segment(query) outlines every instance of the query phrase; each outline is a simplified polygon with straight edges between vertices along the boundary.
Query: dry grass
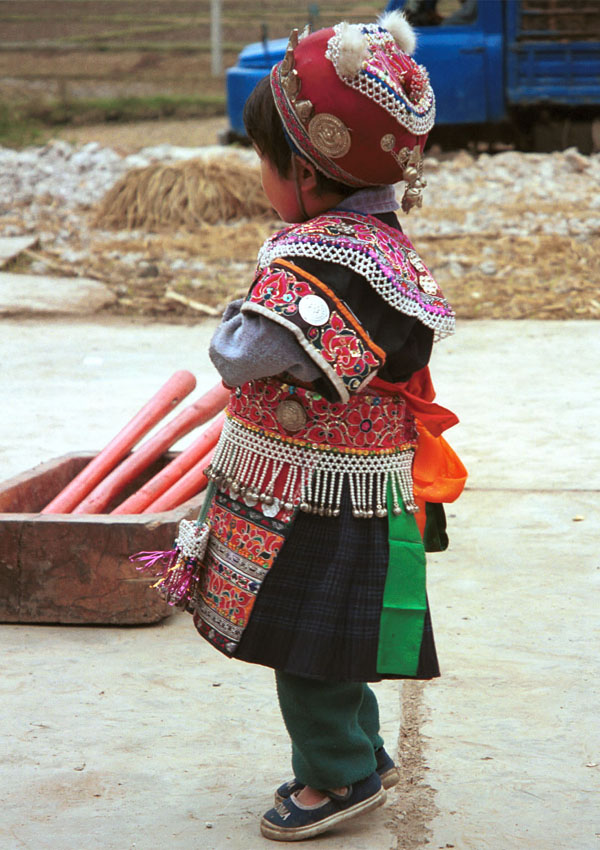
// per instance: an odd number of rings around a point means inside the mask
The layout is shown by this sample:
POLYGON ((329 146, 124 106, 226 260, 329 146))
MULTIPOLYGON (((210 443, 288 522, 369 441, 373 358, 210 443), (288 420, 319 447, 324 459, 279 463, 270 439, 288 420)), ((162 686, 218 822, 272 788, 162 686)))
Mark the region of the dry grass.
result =
POLYGON ((600 319, 600 300, 597 282, 600 278, 600 235, 581 241, 571 237, 537 234, 525 237, 509 237, 498 233, 492 237, 468 237, 431 241, 421 238, 417 246, 460 318, 529 319, 600 319), (454 277, 443 264, 448 254, 458 257, 463 272, 454 277), (487 275, 481 271, 481 263, 492 260, 497 269, 495 274, 487 275))
MULTIPOLYGON (((198 321, 198 311, 165 297, 168 291, 174 291, 221 311, 229 301, 245 293, 252 280, 256 254, 263 241, 281 225, 274 217, 215 224, 203 223, 190 230, 155 233, 141 230, 111 235, 105 230, 74 228, 68 238, 68 246, 75 251, 86 252, 86 259, 69 265, 57 250, 40 249, 36 253, 55 273, 94 277, 103 281, 116 293, 118 301, 110 311, 117 314, 180 322, 198 321), (177 268, 177 262, 199 264, 197 269, 177 268), (127 261, 128 254, 140 257, 135 262, 127 261)), ((536 234, 526 237, 508 237, 499 232, 494 235, 457 237, 446 239, 421 237, 415 240, 417 249, 426 261, 461 319, 600 319, 600 300, 597 282, 600 278, 600 234, 580 241, 571 237, 536 234), (484 261, 493 261, 497 269, 495 274, 487 275, 480 268, 484 261), (459 273, 447 262, 450 255, 461 265, 459 273)), ((57 210, 51 209, 39 223, 40 231, 60 233, 64 227, 57 210)), ((82 209, 80 223, 84 222, 90 213, 82 209)), ((18 223, 20 214, 16 208, 13 220, 18 223)))
MULTIPOLYGON (((514 202, 503 205, 497 227, 487 232, 449 238, 420 236, 416 241, 416 246, 461 318, 600 319, 600 301, 597 282, 600 278, 600 231, 592 232, 583 236, 547 234, 539 227, 526 236, 506 235, 502 225, 512 226, 530 212, 547 216, 548 221, 578 219, 583 213, 581 205, 565 200, 557 204, 515 198, 514 202), (495 265, 495 273, 487 274, 483 271, 484 265, 495 265)), ((440 207, 431 211, 424 207, 421 216, 464 222, 465 211, 449 207, 440 207)))
MULTIPOLYGON (((455 308, 459 319, 529 318, 534 319, 600 319, 598 284, 600 277, 600 230, 591 230, 584 235, 550 235, 544 232, 543 221, 526 236, 509 236, 504 230, 533 211, 549 223, 597 217, 597 212, 565 197, 549 203, 530 198, 504 199, 497 218, 487 231, 442 238, 428 234, 427 222, 446 221, 464 225, 466 210, 452 206, 450 197, 443 206, 432 202, 402 222, 409 236, 415 234, 415 245, 455 308)), ((195 309, 166 296, 171 291, 220 311, 233 298, 245 292, 252 281, 257 251, 268 236, 281 226, 274 213, 266 212, 259 217, 209 223, 205 220, 175 228, 160 224, 153 229, 113 230, 92 226, 97 210, 81 209, 77 217, 66 221, 58 204, 41 202, 35 232, 47 234, 36 254, 52 272, 102 279, 115 293, 118 301, 109 311, 120 315, 174 322, 196 322, 200 315, 195 309), (65 247, 82 257, 73 262, 64 258, 65 247)), ((132 125, 117 141, 126 150, 137 150, 145 128, 132 125)), ((24 211, 15 205, 2 224, 23 229, 24 211)), ((168 121, 153 142, 181 142, 179 123, 173 139, 168 121)), ((198 143, 202 137, 202 124, 185 127, 198 143)), ((263 194, 255 190, 253 198, 259 202, 263 194)), ((79 141, 93 141, 93 134, 79 141)), ((590 185, 590 199, 595 197, 590 185)))
MULTIPOLYGON (((257 251, 265 239, 281 225, 274 216, 210 224, 205 221, 191 228, 153 232, 143 229, 112 233, 90 226, 94 211, 81 210, 79 221, 68 234, 66 245, 86 258, 70 264, 64 260, 61 250, 40 249, 35 252, 55 273, 94 277, 105 282, 118 296, 111 313, 179 322, 198 321, 199 312, 166 296, 171 291, 221 311, 230 300, 245 293, 252 280, 257 251)), ((597 283, 600 278, 600 233, 581 239, 537 233, 522 237, 506 236, 501 229, 493 233, 439 239, 422 235, 414 242, 461 319, 600 319, 600 300, 597 283), (488 275, 482 269, 484 263, 494 263, 496 272, 488 275)), ((65 233, 59 209, 48 207, 39 221, 39 232, 65 233)), ((19 223, 19 209, 6 224, 19 223)), ((457 221, 461 219, 461 210, 454 210, 457 221)))
POLYGON ((235 221, 244 218, 266 218, 272 216, 272 210, 263 193, 258 168, 243 164, 233 156, 216 160, 191 159, 180 163, 166 165, 158 163, 128 172, 108 193, 99 208, 93 226, 107 229, 144 229, 150 231, 176 230, 183 227, 191 230, 203 223, 212 224, 235 221))

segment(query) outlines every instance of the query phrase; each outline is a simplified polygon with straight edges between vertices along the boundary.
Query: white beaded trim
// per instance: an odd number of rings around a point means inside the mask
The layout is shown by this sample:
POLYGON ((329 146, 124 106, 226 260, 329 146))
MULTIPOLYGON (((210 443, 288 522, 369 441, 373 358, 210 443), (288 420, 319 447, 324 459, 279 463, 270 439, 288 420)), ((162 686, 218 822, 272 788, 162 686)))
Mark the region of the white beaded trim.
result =
POLYGON ((183 556, 197 559, 200 563, 203 559, 206 551, 210 529, 206 522, 199 526, 196 522, 186 520, 182 520, 178 527, 178 536, 175 542, 176 547, 183 556))
MULTIPOLYGON (((315 242, 286 242, 283 238, 274 243, 266 242, 259 251, 258 258, 259 269, 263 269, 276 259, 295 256, 316 259, 340 264, 363 276, 368 282, 391 307, 408 316, 417 317, 422 324, 434 331, 434 337, 437 342, 455 332, 455 318, 453 314, 440 315, 427 311, 423 306, 400 291, 386 276, 378 262, 359 250, 353 250, 345 246, 340 246, 332 236, 330 243, 322 244, 315 242)), ((419 289, 423 302, 433 304, 436 299, 419 289)), ((411 281, 403 280, 411 290, 416 290, 415 284, 411 281)))
POLYGON ((242 423, 230 417, 225 422, 219 443, 207 475, 223 490, 228 490, 231 496, 259 509, 269 516, 276 516, 281 508, 288 511, 297 506, 304 511, 324 516, 339 516, 344 480, 349 483, 353 514, 358 518, 387 515, 386 501, 387 487, 391 484, 394 513, 400 513, 403 505, 408 512, 418 511, 413 494, 412 475, 413 449, 405 449, 385 454, 355 455, 289 444, 248 428, 242 423))

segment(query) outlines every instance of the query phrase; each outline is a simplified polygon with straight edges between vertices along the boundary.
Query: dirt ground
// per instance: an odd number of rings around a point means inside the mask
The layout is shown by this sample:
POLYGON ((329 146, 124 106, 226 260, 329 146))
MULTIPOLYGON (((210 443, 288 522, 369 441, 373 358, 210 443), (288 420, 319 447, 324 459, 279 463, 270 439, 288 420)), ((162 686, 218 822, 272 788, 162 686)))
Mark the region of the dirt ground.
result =
MULTIPOLYGON (((224 75, 210 75, 210 8, 193 0, 156 1, 149 6, 133 2, 55 0, 42 4, 29 0, 3 0, 0 16, 0 98, 68 99, 164 94, 197 94, 224 98, 224 75)), ((50 242, 20 262, 24 271, 41 260, 50 272, 94 277, 108 284, 118 296, 114 314, 181 322, 219 313, 231 298, 246 291, 259 245, 279 224, 278 220, 242 220, 231 224, 201 225, 192 232, 101 231, 91 226, 96 211, 84 208, 77 226, 71 226, 65 250, 53 249, 50 242)), ((462 318, 600 318, 597 282, 600 276, 600 233, 585 239, 539 232, 522 237, 507 237, 500 226, 471 235, 446 238, 430 235, 421 227, 416 245, 462 318), (481 270, 487 265, 499 270, 491 275, 481 270)), ((372 20, 384 4, 370 0, 329 0, 300 7, 277 0, 228 0, 223 5, 223 67, 231 66, 243 44, 260 37, 266 23, 269 37, 282 37, 318 7, 317 25, 327 25, 343 15, 350 20, 372 20)), ((92 141, 126 155, 146 146, 165 143, 188 147, 214 144, 227 119, 223 118, 64 127, 46 134, 80 145, 92 141)), ((530 211, 564 219, 581 211, 566 196, 557 206, 521 198, 512 208, 504 207, 504 221, 517 220, 530 211)), ((452 206, 451 198, 446 209, 425 207, 406 221, 409 237, 415 216, 426 222, 439 218, 460 222, 465 212, 452 206)), ((64 229, 60 208, 42 204, 37 230, 59 236, 64 229)), ((443 12, 448 13, 456 0, 442 0, 443 12)), ((20 213, 17 207, 12 224, 19 228, 20 213)))
MULTIPOLYGON (((225 98, 225 69, 235 64, 238 53, 248 42, 287 37, 294 27, 302 28, 310 21, 314 27, 330 26, 342 19, 353 21, 375 21, 385 5, 382 0, 322 0, 318 3, 299 4, 277 0, 224 0, 221 11, 222 73, 213 75, 211 51, 211 9, 209 1, 199 3, 195 0, 154 0, 150 4, 132 0, 117 2, 109 0, 44 0, 1 0, 0 12, 0 102, 34 102, 39 105, 97 98, 150 97, 157 95, 192 95, 225 98)), ((458 7, 459 0, 440 0, 438 7, 443 16, 458 7)))
POLYGON ((402 687, 402 715, 400 727, 399 750, 399 764, 403 780, 392 793, 395 797, 395 803, 391 817, 398 840, 397 847, 403 850, 417 850, 427 844, 431 831, 428 826, 437 811, 435 803, 435 791, 427 781, 427 766, 423 738, 421 732, 424 721, 427 715, 427 709, 424 703, 424 682, 406 681, 402 687))
POLYGON ((228 124, 226 116, 220 116, 200 120, 146 121, 142 123, 100 124, 77 127, 66 127, 52 133, 53 137, 65 140, 72 144, 86 144, 90 142, 98 142, 101 146, 111 147, 122 155, 134 153, 144 147, 167 143, 173 145, 187 147, 206 146, 216 144, 220 133, 227 129, 228 124))
MULTIPOLYGON (((44 0, 3 0, 0 8, 0 99, 42 102, 125 96, 192 95, 225 96, 224 74, 212 75, 211 46, 211 10, 209 2, 199 3, 195 0, 154 1, 149 4, 133 0, 115 3, 110 0, 44 0)), ((375 20, 383 5, 375 0, 323 0, 317 4, 298 4, 276 0, 227 0, 221 5, 222 69, 235 65, 237 55, 247 42, 260 41, 264 34, 270 38, 285 38, 294 27, 303 27, 312 15, 317 26, 328 26, 343 18, 350 20, 375 20)))

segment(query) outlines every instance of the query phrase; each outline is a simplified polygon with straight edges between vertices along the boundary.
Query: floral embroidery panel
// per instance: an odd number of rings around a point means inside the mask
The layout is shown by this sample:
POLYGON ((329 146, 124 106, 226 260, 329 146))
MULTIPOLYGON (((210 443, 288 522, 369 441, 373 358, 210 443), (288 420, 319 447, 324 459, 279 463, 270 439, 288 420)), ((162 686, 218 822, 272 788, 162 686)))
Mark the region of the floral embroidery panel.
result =
POLYGON ((272 519, 218 491, 206 519, 211 528, 211 532, 197 593, 190 606, 197 630, 215 646, 227 655, 234 654, 251 614, 260 587, 282 546, 292 517, 291 513, 282 520, 272 519))
POLYGON ((325 371, 342 397, 349 393, 358 391, 377 371, 385 360, 385 354, 368 336, 350 312, 326 285, 291 264, 282 262, 272 264, 259 274, 248 296, 243 310, 265 314, 274 313, 283 323, 302 336, 308 345, 304 346, 315 362, 325 371), (312 324, 303 318, 301 308, 303 299, 316 294, 325 304, 329 319, 322 325, 312 324))

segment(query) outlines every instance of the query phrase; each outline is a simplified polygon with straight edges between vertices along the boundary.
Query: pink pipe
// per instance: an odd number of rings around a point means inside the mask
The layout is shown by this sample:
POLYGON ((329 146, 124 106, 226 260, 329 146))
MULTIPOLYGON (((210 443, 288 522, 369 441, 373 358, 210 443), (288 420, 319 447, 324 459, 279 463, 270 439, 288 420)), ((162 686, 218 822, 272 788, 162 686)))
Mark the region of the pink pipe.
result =
POLYGON ((157 513, 174 509, 201 492, 206 488, 208 481, 204 471, 211 461, 214 454, 214 449, 209 454, 200 459, 186 474, 169 489, 147 507, 142 513, 157 513))
POLYGON ((205 429, 196 441, 183 451, 172 461, 136 492, 111 512, 113 514, 139 514, 172 487, 180 479, 215 446, 219 438, 225 418, 223 412, 205 429))
POLYGON ((212 418, 223 409, 229 397, 229 392, 220 384, 210 390, 196 402, 188 407, 166 425, 135 452, 127 458, 102 481, 95 488, 74 510, 74 514, 100 514, 112 500, 134 479, 165 452, 179 439, 195 428, 212 418))
POLYGON ((62 513, 70 513, 116 465, 121 461, 145 434, 184 399, 196 387, 196 378, 188 371, 182 370, 175 373, 150 400, 94 459, 42 510, 41 514, 62 513))

